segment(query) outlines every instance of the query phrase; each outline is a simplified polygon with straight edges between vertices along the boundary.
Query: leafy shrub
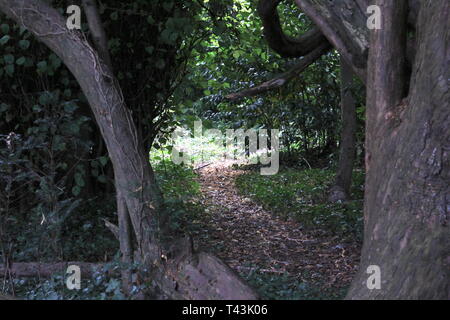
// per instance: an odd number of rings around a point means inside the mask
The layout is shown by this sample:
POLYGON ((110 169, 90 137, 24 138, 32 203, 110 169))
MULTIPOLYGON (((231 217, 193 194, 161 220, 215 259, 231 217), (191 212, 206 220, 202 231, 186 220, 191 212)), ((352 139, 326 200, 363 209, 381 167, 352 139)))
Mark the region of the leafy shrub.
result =
POLYGON ((245 273, 241 273, 241 275, 249 284, 255 288, 263 299, 272 300, 318 300, 339 299, 343 299, 345 295, 345 290, 341 289, 337 290, 333 288, 325 288, 316 283, 314 284, 299 280, 286 274, 275 274, 262 272, 257 269, 252 269, 252 271, 245 273))
POLYGON ((169 217, 170 231, 179 233, 192 232, 200 227, 195 223, 198 219, 199 215, 203 214, 203 209, 201 205, 197 200, 201 193, 199 184, 196 178, 197 176, 192 168, 175 164, 167 158, 163 158, 154 164, 157 181, 164 195, 164 200, 166 213, 169 217))

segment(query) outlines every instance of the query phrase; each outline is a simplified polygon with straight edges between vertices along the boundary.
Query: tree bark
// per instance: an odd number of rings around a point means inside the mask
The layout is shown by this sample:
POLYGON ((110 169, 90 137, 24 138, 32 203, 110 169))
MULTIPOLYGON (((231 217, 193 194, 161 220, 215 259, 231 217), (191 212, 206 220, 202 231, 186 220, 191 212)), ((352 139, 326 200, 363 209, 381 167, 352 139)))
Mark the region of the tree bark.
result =
POLYGON ((350 198, 350 189, 352 180, 352 176, 356 145, 356 110, 355 101, 352 93, 353 79, 353 75, 351 67, 350 67, 341 56, 341 107, 342 127, 340 143, 339 160, 335 181, 333 185, 330 189, 329 198, 329 202, 346 201, 350 198))
POLYGON ((82 0, 83 8, 84 8, 92 38, 94 42, 96 48, 99 55, 106 65, 108 65, 113 71, 112 64, 112 60, 109 53, 108 45, 108 39, 104 28, 102 24, 96 0, 82 0))
MULTIPOLYGON (((130 294, 132 285, 132 275, 130 267, 133 262, 133 242, 130 218, 126 204, 126 199, 121 193, 120 186, 116 186, 116 196, 119 231, 119 237, 121 256, 121 260, 123 265, 122 272, 122 286, 125 294, 130 294)), ((108 42, 106 34, 100 16, 97 5, 96 0, 84 0, 82 1, 95 47, 100 57, 107 66, 112 73, 113 69, 112 61, 107 44, 108 42)))
POLYGON ((407 1, 378 0, 376 4, 382 7, 382 29, 372 32, 371 47, 368 70, 366 154, 365 233, 360 269, 348 294, 348 299, 450 299, 450 245, 449 214, 450 148, 449 108, 450 24, 450 3, 446 0, 423 0, 418 23, 418 50, 408 94, 406 100, 405 57, 407 1), (369 289, 367 285, 367 268, 371 265, 379 266, 381 273, 381 289, 369 289))
POLYGON ((348 299, 450 299, 450 234, 448 229, 449 211, 449 140, 449 45, 449 2, 445 0, 403 0, 399 1, 379 0, 375 2, 382 10, 382 29, 369 32, 366 26, 366 8, 374 1, 362 0, 327 1, 323 0, 296 0, 297 5, 310 17, 332 45, 337 49, 359 78, 365 82, 368 88, 367 107, 366 149, 365 236, 360 269, 348 294, 348 299), (367 268, 372 265, 380 266, 381 273, 381 289, 369 289, 367 268), (414 39, 406 40, 407 27, 412 28, 414 39), (370 46, 369 63, 367 60, 370 46))
POLYGON ((121 270, 123 292, 127 295, 131 294, 132 282, 132 275, 131 266, 133 262, 133 246, 132 229, 130 217, 128 211, 124 197, 119 193, 117 195, 117 208, 119 228, 118 236, 119 236, 120 247, 122 267, 121 270))
POLYGON ((323 0, 295 0, 297 4, 317 26, 332 45, 339 51, 342 56, 352 68, 354 73, 365 83, 366 77, 367 59, 369 44, 369 31, 367 27, 367 23, 366 11, 369 1, 365 0, 359 0, 357 1, 351 0, 329 1, 323 0))
POLYGON ((197 254, 192 251, 192 246, 186 245, 189 250, 178 251, 184 254, 170 254, 160 240, 158 220, 161 210, 161 194, 155 182, 154 174, 149 164, 148 156, 139 137, 130 112, 126 105, 119 85, 109 68, 79 31, 67 29, 64 19, 57 11, 41 0, 0 0, 0 10, 17 23, 26 28, 61 58, 77 80, 91 107, 107 147, 114 169, 114 176, 118 190, 125 201, 132 223, 142 264, 148 269, 148 275, 161 293, 169 297, 186 298, 244 299, 257 299, 257 294, 249 287, 228 267, 213 256, 201 253, 197 254))

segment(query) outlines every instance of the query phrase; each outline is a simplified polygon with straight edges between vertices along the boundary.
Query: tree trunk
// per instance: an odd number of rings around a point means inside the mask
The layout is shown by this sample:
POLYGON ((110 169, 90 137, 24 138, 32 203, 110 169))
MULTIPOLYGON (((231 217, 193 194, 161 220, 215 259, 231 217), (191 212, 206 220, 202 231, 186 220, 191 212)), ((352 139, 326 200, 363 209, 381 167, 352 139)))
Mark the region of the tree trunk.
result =
POLYGON ((121 196, 120 191, 117 195, 117 209, 119 228, 118 236, 120 244, 121 259, 122 265, 122 270, 121 274, 122 280, 122 285, 124 293, 128 295, 130 294, 132 286, 132 277, 131 266, 133 262, 133 249, 132 228, 130 218, 126 204, 126 202, 122 195, 121 196))
MULTIPOLYGON (((354 72, 368 86, 366 137, 366 151, 365 236, 360 269, 348 294, 348 299, 390 299, 399 298, 450 299, 450 274, 449 191, 449 139, 449 57, 450 3, 446 0, 379 0, 374 3, 381 7, 382 29, 373 31, 371 36, 366 24, 367 18, 366 9, 374 1, 362 0, 327 1, 323 0, 296 0, 297 4, 314 22, 328 40, 351 66, 354 72), (367 267, 376 265, 381 269, 381 289, 370 289, 366 282, 371 279, 367 267), (370 46, 370 62, 366 61, 370 46)), ((259 0, 272 3, 277 0, 259 0)))
POLYGON ((360 268, 347 297, 351 299, 450 299, 450 250, 449 214, 450 148, 449 107, 450 21, 450 3, 446 0, 427 0, 422 2, 418 25, 418 49, 408 97, 404 100, 407 82, 405 78, 406 18, 407 10, 406 1, 377 0, 382 9, 382 30, 373 31, 368 71, 366 154, 365 235, 360 268), (380 267, 381 288, 369 289, 367 285, 367 268, 372 264, 380 267))
POLYGON ((131 114, 124 101, 120 86, 107 65, 79 31, 71 31, 67 29, 64 19, 57 11, 41 0, 0 0, 0 10, 27 29, 59 56, 77 80, 91 107, 107 147, 114 169, 116 187, 125 201, 135 234, 142 264, 148 269, 148 275, 162 294, 168 297, 185 298, 240 299, 257 299, 256 293, 249 287, 228 267, 212 255, 204 254, 195 254, 190 243, 183 246, 186 250, 175 250, 177 254, 167 251, 160 240, 158 217, 161 213, 161 194, 156 185, 154 174, 149 164, 148 157, 138 136, 131 114))
MULTIPOLYGON (((124 293, 129 295, 131 291, 132 283, 131 265, 133 262, 133 243, 130 216, 127 207, 125 197, 122 195, 120 186, 116 186, 116 197, 119 232, 119 237, 122 267, 122 285, 124 293)), ((113 74, 113 68, 112 61, 107 44, 108 40, 103 26, 101 20, 97 5, 96 0, 82 0, 88 23, 92 38, 96 49, 100 57, 113 74)))
POLYGON ((338 167, 334 184, 330 189, 329 197, 329 201, 334 202, 341 201, 345 201, 349 199, 355 153, 356 143, 356 112, 355 101, 352 93, 353 79, 353 75, 351 67, 350 67, 341 56, 341 108, 342 126, 340 144, 339 158, 338 167))

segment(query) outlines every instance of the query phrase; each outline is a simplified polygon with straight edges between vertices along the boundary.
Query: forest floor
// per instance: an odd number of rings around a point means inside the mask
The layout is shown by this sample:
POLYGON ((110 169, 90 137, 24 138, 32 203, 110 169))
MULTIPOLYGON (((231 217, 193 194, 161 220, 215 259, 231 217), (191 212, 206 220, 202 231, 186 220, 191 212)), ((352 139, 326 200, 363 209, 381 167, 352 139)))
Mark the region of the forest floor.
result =
POLYGON ((352 243, 345 241, 341 237, 331 235, 324 230, 307 228, 298 221, 277 217, 276 212, 269 212, 265 210, 251 199, 240 194, 235 184, 235 179, 246 171, 233 168, 230 163, 214 163, 199 170, 199 181, 201 185, 202 197, 201 201, 206 210, 206 215, 202 218, 204 227, 201 234, 196 236, 196 245, 213 253, 221 258, 243 276, 253 273, 287 277, 302 285, 313 286, 317 290, 334 292, 342 298, 357 269, 360 250, 360 244, 356 242, 352 243))

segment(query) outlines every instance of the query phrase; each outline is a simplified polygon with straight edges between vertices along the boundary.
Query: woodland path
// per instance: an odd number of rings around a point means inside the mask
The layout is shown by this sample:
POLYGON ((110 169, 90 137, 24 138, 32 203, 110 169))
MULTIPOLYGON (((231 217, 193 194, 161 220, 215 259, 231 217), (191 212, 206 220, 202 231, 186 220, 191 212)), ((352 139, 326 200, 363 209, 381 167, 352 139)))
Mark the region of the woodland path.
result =
POLYGON ((197 245, 212 252, 221 258, 235 270, 242 273, 247 273, 253 270, 268 273, 289 275, 301 281, 331 288, 343 288, 349 285, 357 269, 360 252, 357 244, 345 243, 338 237, 329 235, 321 230, 307 230, 298 222, 279 218, 264 209, 252 200, 240 195, 234 184, 235 177, 246 172, 222 163, 215 163, 199 170, 199 180, 203 196, 201 200, 207 211, 203 221, 204 227, 202 233, 197 236, 197 245))

